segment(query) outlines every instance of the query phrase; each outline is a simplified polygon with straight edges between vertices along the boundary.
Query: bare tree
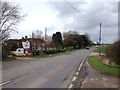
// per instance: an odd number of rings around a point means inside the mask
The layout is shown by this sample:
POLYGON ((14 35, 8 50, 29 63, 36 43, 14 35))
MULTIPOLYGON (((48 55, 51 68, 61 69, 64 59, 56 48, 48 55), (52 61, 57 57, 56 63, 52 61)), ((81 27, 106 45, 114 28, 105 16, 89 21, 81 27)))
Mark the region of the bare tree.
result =
POLYGON ((79 35, 79 32, 75 31, 71 31, 71 30, 67 32, 63 32, 63 38, 65 38, 69 36, 70 34, 75 35, 79 35))
POLYGON ((48 36, 47 34, 46 39, 46 47, 49 48, 53 48, 52 37, 53 36, 48 36))
POLYGON ((42 34, 43 36, 43 32, 40 30, 35 30, 34 32, 33 30, 34 38, 42 39, 43 38, 42 34))
POLYGON ((8 38, 12 32, 17 32, 17 31, 16 28, 17 30, 16 26, 19 22, 20 24, 21 19, 22 21, 24 16, 25 18, 25 15, 23 15, 20 13, 21 7, 20 9, 19 5, 15 5, 12 3, 7 1, 3 1, 1 0, 0 3, 0 10, 1 8, 0 14, 1 12, 0 19, 0 32, 1 32, 0 36, 2 43, 3 44, 8 38))

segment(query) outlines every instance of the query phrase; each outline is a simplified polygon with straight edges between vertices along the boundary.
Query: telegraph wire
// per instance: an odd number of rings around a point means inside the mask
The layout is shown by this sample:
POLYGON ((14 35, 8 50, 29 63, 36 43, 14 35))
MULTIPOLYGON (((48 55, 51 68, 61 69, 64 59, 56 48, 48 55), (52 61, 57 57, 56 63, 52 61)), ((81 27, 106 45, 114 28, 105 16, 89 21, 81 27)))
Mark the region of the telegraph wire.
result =
POLYGON ((65 0, 64 0, 66 3, 67 4, 76 11, 81 14, 90 21, 96 23, 94 24, 98 24, 98 23, 91 19, 87 17, 87 16, 83 14, 78 10, 74 7, 68 2, 65 0))

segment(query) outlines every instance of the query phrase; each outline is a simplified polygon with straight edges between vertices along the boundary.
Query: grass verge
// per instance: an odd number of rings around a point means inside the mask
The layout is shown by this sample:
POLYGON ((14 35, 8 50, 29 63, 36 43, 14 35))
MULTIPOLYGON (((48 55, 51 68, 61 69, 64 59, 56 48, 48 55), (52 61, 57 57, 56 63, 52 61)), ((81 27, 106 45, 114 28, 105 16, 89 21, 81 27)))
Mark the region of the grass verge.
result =
POLYGON ((96 70, 101 72, 110 74, 114 75, 118 75, 116 76, 120 75, 120 67, 116 66, 111 66, 103 64, 101 60, 96 56, 89 56, 88 59, 88 61, 92 67, 96 70))
POLYGON ((2 58, 2 62, 13 61, 17 59, 14 57, 8 57, 6 58, 2 58))
POLYGON ((108 45, 105 45, 101 47, 96 49, 95 52, 99 53, 99 49, 101 53, 106 53, 107 49, 108 49, 108 45))

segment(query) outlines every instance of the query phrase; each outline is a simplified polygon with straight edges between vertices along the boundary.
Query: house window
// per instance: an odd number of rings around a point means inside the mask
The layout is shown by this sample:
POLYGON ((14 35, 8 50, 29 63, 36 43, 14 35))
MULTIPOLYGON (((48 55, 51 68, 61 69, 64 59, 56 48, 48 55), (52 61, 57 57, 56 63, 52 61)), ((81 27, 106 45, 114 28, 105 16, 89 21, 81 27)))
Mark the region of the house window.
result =
POLYGON ((18 52, 22 51, 20 50, 19 48, 18 52))

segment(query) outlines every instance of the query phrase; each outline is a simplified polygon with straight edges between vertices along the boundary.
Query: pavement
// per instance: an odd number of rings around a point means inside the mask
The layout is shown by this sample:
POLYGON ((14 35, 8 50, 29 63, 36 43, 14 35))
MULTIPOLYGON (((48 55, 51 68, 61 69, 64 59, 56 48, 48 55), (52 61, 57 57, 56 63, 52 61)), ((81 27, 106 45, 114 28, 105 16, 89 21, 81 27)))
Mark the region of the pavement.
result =
MULTIPOLYGON (((85 64, 87 73, 84 79, 84 80, 81 85, 81 88, 118 88, 119 87, 119 83, 120 77, 115 76, 113 75, 102 73, 99 72, 93 69, 90 65, 87 60, 86 60, 85 64)), ((91 53, 92 56, 97 55, 99 54, 92 52, 94 53, 91 53)))
POLYGON ((94 49, 95 48, 91 48, 88 50, 85 49, 81 50, 77 50, 67 54, 63 55, 56 56, 52 57, 40 58, 29 59, 21 60, 10 62, 4 62, 2 65, 2 84, 0 84, 3 88, 67 88, 71 81, 73 77, 73 75, 77 72, 75 72, 77 68, 83 59, 84 58, 90 54, 94 49))

